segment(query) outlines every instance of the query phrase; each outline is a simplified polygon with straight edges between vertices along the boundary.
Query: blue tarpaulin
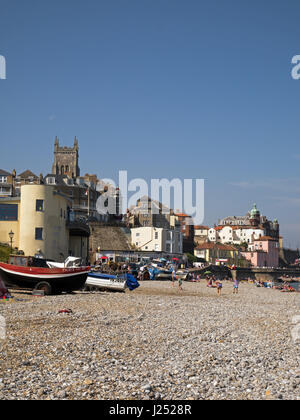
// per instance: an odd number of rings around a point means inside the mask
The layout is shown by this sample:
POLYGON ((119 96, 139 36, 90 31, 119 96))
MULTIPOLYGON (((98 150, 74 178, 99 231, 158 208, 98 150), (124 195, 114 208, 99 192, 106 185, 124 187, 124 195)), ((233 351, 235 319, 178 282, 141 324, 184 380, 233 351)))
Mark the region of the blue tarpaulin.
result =
POLYGON ((127 272, 126 277, 127 279, 126 284, 130 291, 132 291, 140 286, 140 285, 136 279, 132 274, 128 274, 127 272))

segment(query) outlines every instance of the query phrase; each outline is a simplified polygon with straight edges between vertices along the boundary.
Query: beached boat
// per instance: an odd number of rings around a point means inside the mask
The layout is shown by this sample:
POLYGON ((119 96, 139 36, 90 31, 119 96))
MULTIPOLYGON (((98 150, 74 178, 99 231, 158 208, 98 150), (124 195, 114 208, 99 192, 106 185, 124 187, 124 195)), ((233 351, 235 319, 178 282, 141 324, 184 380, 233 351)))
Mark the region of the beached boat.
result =
POLYGON ((139 284, 133 275, 128 273, 117 275, 112 275, 99 272, 90 272, 88 275, 84 288, 84 289, 88 291, 105 290, 123 292, 128 288, 131 290, 133 290, 139 286, 139 284))
POLYGON ((150 279, 153 280, 171 280, 172 276, 172 270, 166 269, 162 267, 157 266, 153 264, 152 266, 148 267, 148 270, 150 274, 150 279))
POLYGON ((90 272, 88 275, 84 288, 84 289, 88 291, 103 290, 110 290, 115 291, 124 292, 126 288, 126 279, 125 275, 118 277, 118 276, 101 273, 94 272, 90 272))
POLYGON ((190 276, 189 271, 190 270, 185 269, 181 269, 177 271, 176 272, 176 277, 182 279, 184 281, 193 281, 192 276, 190 276))
POLYGON ((50 268, 46 260, 32 257, 20 256, 10 256, 8 264, 0 263, 0 269, 3 274, 4 272, 4 280, 7 287, 35 290, 42 290, 47 295, 58 292, 64 291, 69 292, 82 289, 84 285, 91 267, 62 268, 56 267, 50 268))
POLYGON ((69 268, 80 267, 81 265, 81 258, 69 256, 63 263, 54 262, 50 261, 47 261, 47 266, 48 264, 49 268, 69 268))

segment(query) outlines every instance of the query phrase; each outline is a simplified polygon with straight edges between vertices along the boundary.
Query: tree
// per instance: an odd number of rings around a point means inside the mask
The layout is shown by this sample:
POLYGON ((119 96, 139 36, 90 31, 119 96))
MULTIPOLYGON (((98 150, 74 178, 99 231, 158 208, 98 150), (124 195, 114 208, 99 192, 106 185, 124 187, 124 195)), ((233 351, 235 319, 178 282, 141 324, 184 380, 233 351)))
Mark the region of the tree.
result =
POLYGON ((190 264, 194 264, 192 263, 197 262, 197 257, 190 253, 187 253, 185 254, 188 259, 188 261, 190 264))

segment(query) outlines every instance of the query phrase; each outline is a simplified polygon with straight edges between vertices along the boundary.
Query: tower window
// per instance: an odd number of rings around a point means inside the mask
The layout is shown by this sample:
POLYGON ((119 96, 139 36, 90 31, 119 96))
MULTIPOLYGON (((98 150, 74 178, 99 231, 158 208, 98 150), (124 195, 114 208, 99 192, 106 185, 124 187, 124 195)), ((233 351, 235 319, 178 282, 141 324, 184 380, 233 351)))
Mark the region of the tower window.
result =
POLYGON ((43 228, 35 228, 35 240, 43 240, 43 228))
POLYGON ((44 210, 44 200, 36 200, 36 211, 39 212, 43 212, 44 210))

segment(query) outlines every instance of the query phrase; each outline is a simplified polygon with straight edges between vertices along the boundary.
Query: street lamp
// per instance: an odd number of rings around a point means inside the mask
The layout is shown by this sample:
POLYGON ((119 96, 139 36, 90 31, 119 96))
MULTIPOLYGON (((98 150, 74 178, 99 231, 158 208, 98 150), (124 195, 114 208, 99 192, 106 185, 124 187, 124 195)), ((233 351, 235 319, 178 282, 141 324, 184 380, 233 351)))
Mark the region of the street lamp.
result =
POLYGON ((9 236, 11 244, 11 253, 12 251, 12 246, 14 234, 14 233, 11 229, 11 233, 10 231, 9 236))

